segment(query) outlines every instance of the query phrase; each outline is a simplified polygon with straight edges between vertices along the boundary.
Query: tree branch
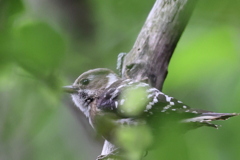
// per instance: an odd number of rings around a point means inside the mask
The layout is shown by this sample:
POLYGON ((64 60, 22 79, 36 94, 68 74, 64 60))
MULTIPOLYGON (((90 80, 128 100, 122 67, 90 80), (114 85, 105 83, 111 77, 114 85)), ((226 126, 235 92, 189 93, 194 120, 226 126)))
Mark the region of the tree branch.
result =
POLYGON ((196 0, 157 0, 150 13, 149 14, 147 19, 131 51, 126 55, 123 66, 123 75, 136 80, 140 80, 147 77, 151 85, 161 90, 168 71, 167 72, 169 62, 178 41, 190 17, 194 7, 196 0))
MULTIPOLYGON (((161 90, 165 79, 167 75, 168 71, 168 65, 171 57, 179 39, 185 28, 193 10, 196 0, 156 0, 156 1, 151 11, 148 16, 146 21, 132 49, 125 57, 122 68, 122 74, 124 78, 130 78, 139 81, 143 79, 148 78, 148 83, 157 88, 161 90)), ((111 151, 115 149, 115 146, 111 144, 105 143, 102 153, 107 154, 111 151)))

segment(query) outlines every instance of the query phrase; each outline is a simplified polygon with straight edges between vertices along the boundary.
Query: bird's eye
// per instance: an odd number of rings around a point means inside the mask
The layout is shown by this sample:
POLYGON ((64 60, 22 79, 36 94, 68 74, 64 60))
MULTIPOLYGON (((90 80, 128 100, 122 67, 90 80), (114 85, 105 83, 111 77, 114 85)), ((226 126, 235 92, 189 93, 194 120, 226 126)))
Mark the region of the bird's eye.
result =
POLYGON ((80 84, 84 85, 88 85, 90 81, 89 79, 82 79, 80 82, 80 84))

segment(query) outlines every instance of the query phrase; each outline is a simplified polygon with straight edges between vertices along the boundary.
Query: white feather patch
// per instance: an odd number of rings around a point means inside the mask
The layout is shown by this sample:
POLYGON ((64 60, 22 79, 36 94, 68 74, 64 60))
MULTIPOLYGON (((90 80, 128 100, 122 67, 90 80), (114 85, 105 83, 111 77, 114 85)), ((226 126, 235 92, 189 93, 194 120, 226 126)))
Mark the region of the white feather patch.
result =
POLYGON ((173 97, 171 97, 167 95, 165 95, 167 103, 168 102, 170 102, 172 98, 173 97))
POLYGON ((89 117, 89 110, 90 108, 83 105, 83 100, 81 99, 79 99, 78 95, 72 95, 72 99, 76 106, 84 113, 86 117, 89 117))
POLYGON ((112 84, 118 80, 118 78, 115 74, 111 73, 106 76, 108 78, 108 82, 106 88, 107 88, 112 84))

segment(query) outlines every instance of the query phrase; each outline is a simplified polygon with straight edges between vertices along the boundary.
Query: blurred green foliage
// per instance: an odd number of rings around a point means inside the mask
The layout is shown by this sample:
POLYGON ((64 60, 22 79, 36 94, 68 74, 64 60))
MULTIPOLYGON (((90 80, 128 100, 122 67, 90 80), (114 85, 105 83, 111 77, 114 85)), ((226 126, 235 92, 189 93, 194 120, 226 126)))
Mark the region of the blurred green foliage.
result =
POLYGON ((120 126, 116 132, 117 142, 116 142, 124 151, 126 159, 137 160, 141 159, 143 155, 145 155, 146 150, 151 146, 153 139, 153 137, 148 126, 144 125, 141 125, 137 126, 120 126))
MULTIPOLYGON (((71 112, 66 106, 71 104, 68 95, 62 95, 59 89, 61 85, 71 84, 75 78, 84 71, 98 67, 115 68, 117 53, 126 52, 130 50, 155 0, 146 1, 128 0, 117 1, 109 0, 93 0, 82 3, 90 8, 87 19, 83 14, 76 15, 73 11, 79 8, 83 0, 63 2, 62 0, 49 1, 11 0, 1 0, 0 5, 0 98, 1 103, 0 110, 0 160, 30 160, 93 159, 100 153, 101 147, 94 139, 87 134, 71 112), (73 27, 75 19, 80 19, 81 15, 85 20, 90 18, 94 25, 89 27, 95 29, 86 31, 80 27, 73 27), (73 28, 70 33, 63 25, 73 28), (73 3, 79 5, 64 5, 73 3)), ((169 66, 169 73, 164 86, 164 92, 181 100, 192 107, 224 112, 240 112, 239 96, 240 92, 240 51, 239 44, 240 40, 239 1, 235 0, 225 1, 203 0, 198 3, 195 11, 176 49, 169 66)), ((217 130, 206 127, 189 132, 180 138, 163 132, 164 138, 158 141, 160 150, 149 152, 145 159, 158 159, 171 160, 175 159, 192 160, 224 160, 229 159, 234 160, 240 157, 239 117, 220 123, 224 126, 217 130)), ((123 138, 128 139, 128 135, 122 134, 123 138)))
POLYGON ((143 113, 145 108, 148 103, 147 96, 147 91, 142 88, 137 88, 133 86, 134 87, 129 88, 124 91, 122 96, 121 99, 124 99, 124 105, 120 106, 119 107, 118 109, 120 113, 127 117, 129 116, 131 117, 135 117, 139 116, 143 113))

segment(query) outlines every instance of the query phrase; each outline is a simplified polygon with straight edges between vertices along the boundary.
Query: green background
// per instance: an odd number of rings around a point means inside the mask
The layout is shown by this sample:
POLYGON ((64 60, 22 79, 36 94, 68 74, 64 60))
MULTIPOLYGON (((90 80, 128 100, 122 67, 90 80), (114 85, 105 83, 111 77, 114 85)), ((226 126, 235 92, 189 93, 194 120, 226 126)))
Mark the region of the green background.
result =
MULTIPOLYGON (((89 69, 104 67, 115 70, 117 55, 121 52, 129 52, 155 0, 142 1, 134 0, 93 0, 87 1, 67 0, 44 1, 38 0, 34 1, 28 0, 23 1, 17 0, 1 0, 0 5, 0 160, 65 160, 94 159, 100 154, 102 142, 101 138, 95 135, 81 114, 69 106, 73 106, 70 96, 61 92, 61 86, 70 84, 83 72, 89 69)), ((240 12, 240 1, 234 0, 225 1, 203 0, 198 3, 189 23, 180 40, 169 65, 169 73, 164 85, 163 91, 193 107, 221 112, 240 112, 240 22, 239 18, 240 12)), ((171 160, 175 159, 192 160, 236 160, 240 158, 240 136, 239 117, 219 123, 223 125, 219 130, 205 127, 186 133, 181 141, 177 140, 170 136, 166 136, 166 140, 162 142, 165 146, 158 152, 149 152, 149 157, 159 157, 155 159, 171 160)))

